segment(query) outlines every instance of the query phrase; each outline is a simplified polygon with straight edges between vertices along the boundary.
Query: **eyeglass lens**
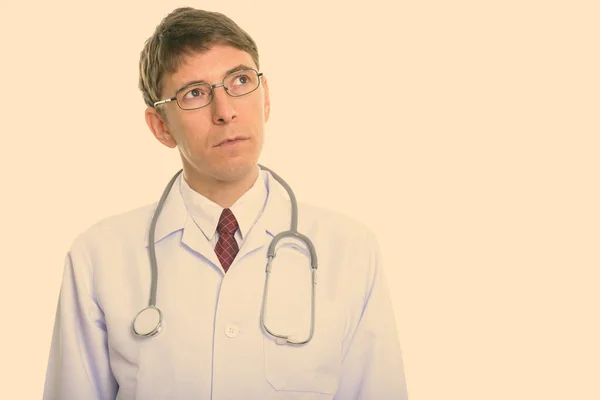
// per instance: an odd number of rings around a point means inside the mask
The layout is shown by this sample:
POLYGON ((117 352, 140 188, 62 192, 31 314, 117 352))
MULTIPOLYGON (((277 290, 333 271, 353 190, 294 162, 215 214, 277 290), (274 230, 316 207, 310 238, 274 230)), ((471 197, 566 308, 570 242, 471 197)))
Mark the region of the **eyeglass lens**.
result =
MULTIPOLYGON (((224 88, 229 95, 236 97, 247 94, 255 90, 259 84, 259 77, 256 71, 252 70, 243 70, 232 73, 224 78, 224 88)), ((194 109, 203 107, 210 103, 212 99, 212 87, 207 83, 200 83, 188 87, 177 94, 177 102, 182 109, 194 109)))

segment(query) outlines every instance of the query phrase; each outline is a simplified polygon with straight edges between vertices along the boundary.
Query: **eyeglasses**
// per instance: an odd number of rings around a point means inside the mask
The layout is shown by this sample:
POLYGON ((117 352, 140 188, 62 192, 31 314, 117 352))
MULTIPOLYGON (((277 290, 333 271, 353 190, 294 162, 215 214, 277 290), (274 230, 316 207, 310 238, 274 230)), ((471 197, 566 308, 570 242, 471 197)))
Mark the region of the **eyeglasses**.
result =
POLYGON ((244 69, 232 73, 226 76, 222 82, 211 85, 207 83, 198 83, 187 86, 177 91, 174 97, 158 101, 154 103, 154 107, 170 102, 176 101, 179 107, 184 110, 195 110, 206 106, 210 104, 214 96, 214 89, 222 86, 228 95, 234 97, 241 97, 254 91, 260 86, 260 77, 264 74, 252 69, 244 69))

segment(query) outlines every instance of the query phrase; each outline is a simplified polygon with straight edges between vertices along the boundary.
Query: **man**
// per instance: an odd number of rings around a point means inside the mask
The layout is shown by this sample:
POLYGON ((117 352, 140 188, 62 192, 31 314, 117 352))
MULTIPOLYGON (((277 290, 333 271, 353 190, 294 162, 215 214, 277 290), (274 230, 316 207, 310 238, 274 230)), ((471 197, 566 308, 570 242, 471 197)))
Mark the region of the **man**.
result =
POLYGON ((227 17, 218 13, 182 8, 168 14, 145 45, 140 61, 140 87, 147 105, 146 121, 155 138, 167 147, 179 149, 184 172, 173 180, 151 237, 149 231, 157 203, 103 220, 77 237, 67 255, 43 399, 55 399, 407 399, 407 393, 398 336, 376 240, 366 227, 342 215, 303 204, 298 205, 298 232, 308 237, 314 246, 318 271, 316 286, 311 282, 311 246, 293 236, 279 242, 266 291, 265 280, 268 248, 275 236, 290 229, 292 199, 271 171, 261 169, 258 163, 270 106, 268 81, 260 71, 257 48, 252 38, 227 17), (148 305, 156 283, 155 305, 161 312, 161 325, 152 319, 149 332, 133 318, 148 305), (153 245, 158 268, 153 272, 149 239, 153 245), (299 344, 288 343, 277 334, 299 344))

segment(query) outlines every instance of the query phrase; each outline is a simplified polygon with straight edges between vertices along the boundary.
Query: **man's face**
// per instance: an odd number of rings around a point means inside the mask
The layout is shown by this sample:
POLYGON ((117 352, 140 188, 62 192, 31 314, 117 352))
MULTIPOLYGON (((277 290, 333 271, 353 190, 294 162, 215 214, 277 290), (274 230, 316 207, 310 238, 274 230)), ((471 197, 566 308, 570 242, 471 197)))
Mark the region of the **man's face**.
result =
MULTIPOLYGON (((264 134, 264 126, 269 116, 269 97, 266 79, 261 77, 262 81, 258 89, 241 97, 230 97, 221 86, 213 89, 213 100, 208 106, 194 110, 183 110, 174 102, 162 104, 164 119, 151 107, 146 112, 147 123, 159 141, 169 147, 177 146, 181 155, 187 179, 205 181, 217 180, 230 182, 242 180, 254 171, 263 146, 264 134)), ((179 68, 174 74, 165 76, 161 98, 173 97, 176 92, 190 82, 201 81, 213 84, 222 82, 228 71, 241 65, 251 68, 257 68, 249 54, 245 52, 226 45, 213 45, 210 50, 187 57, 179 68)))

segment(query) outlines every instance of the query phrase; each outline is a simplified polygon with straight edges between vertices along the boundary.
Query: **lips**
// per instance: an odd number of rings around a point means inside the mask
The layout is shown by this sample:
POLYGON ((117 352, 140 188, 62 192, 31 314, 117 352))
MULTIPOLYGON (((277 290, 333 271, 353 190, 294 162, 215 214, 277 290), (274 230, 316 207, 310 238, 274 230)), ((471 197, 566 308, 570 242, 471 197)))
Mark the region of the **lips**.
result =
POLYGON ((218 143, 216 147, 226 146, 236 144, 245 140, 247 140, 247 138, 241 137, 231 137, 233 138, 228 138, 218 143))

